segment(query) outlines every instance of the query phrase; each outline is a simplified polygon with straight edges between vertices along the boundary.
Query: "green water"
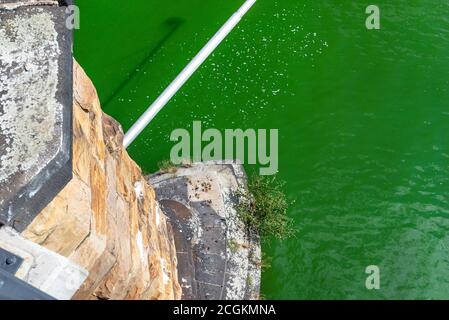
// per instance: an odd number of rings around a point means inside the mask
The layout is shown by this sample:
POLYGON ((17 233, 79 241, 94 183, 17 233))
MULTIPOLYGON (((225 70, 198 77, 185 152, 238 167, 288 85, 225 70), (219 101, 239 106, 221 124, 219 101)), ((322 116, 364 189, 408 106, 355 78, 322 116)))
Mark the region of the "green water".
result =
MULTIPOLYGON (((283 299, 449 298, 449 47, 449 5, 446 0, 376 1, 381 10, 381 30, 369 31, 365 28, 365 9, 372 1, 302 0, 260 0, 238 28, 156 118, 129 150, 133 158, 148 172, 156 171, 158 161, 169 158, 170 147, 169 134, 175 128, 191 128, 193 120, 202 120, 204 128, 279 128, 279 176, 287 182, 286 191, 290 198, 297 201, 288 213, 296 220, 298 236, 283 243, 273 241, 263 249, 273 258, 271 269, 263 273, 262 293, 268 298, 283 299), (381 289, 370 291, 365 288, 365 267, 378 264, 381 272, 381 289)), ((105 111, 118 119, 126 130, 170 82, 216 30, 241 4, 243 0, 179 0, 175 1, 135 0, 131 3, 102 0, 77 0, 81 10, 81 29, 76 32, 75 55, 97 86, 105 111)))

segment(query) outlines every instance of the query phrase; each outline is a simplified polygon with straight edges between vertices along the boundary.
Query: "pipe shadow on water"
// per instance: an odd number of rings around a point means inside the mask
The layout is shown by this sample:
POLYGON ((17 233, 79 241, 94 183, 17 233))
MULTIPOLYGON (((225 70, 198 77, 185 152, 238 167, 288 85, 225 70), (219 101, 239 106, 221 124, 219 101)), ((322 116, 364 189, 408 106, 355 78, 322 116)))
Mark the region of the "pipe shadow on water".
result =
POLYGON ((129 74, 128 78, 121 82, 113 92, 102 104, 103 108, 107 106, 126 86, 130 80, 132 80, 138 73, 155 55, 163 46, 174 34, 185 22, 185 20, 179 17, 172 17, 167 19, 162 23, 170 29, 155 45, 142 60, 139 64, 137 64, 129 74))

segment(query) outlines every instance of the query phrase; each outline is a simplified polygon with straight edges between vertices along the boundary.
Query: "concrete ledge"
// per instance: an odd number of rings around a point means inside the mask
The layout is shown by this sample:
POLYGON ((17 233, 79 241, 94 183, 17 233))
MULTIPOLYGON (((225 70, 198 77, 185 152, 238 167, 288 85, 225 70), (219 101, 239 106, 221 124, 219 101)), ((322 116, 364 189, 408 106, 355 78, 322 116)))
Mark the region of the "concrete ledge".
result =
POLYGON ((58 0, 0 0, 0 11, 1 9, 8 10, 14 10, 21 7, 34 6, 57 6, 59 5, 58 0))
POLYGON ((180 168, 173 174, 157 174, 149 177, 149 182, 155 189, 158 200, 163 210, 168 216, 173 229, 178 260, 178 275, 183 292, 183 299, 188 300, 247 300, 259 298, 261 267, 261 255, 258 235, 251 234, 239 218, 234 209, 235 200, 234 195, 236 190, 245 184, 246 176, 242 166, 234 163, 226 164, 219 162, 195 163, 188 167, 180 168))
POLYGON ((88 272, 68 259, 35 243, 24 238, 12 229, 7 227, 2 227, 0 230, 0 247, 24 259, 23 263, 17 272, 15 276, 36 288, 57 299, 62 300, 67 300, 72 298, 72 297, 88 276, 88 272))
POLYGON ((21 232, 34 218, 62 189, 72 178, 72 34, 65 26, 65 7, 58 7, 58 2, 31 0, 27 1, 7 0, 0 0, 0 172, 0 224, 9 225, 21 232))

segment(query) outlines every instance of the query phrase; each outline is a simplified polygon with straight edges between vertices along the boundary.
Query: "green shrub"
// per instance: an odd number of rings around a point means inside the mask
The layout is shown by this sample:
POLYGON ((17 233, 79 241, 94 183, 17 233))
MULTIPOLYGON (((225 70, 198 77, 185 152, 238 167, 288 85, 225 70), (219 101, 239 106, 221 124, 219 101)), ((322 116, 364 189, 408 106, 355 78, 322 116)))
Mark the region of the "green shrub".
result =
POLYGON ((261 176, 254 174, 248 180, 247 190, 239 190, 237 193, 238 198, 236 209, 240 217, 249 228, 258 231, 261 237, 272 236, 278 239, 282 240, 294 235, 296 231, 293 226, 293 220, 287 214, 289 203, 283 191, 284 182, 279 181, 276 177, 261 176))
POLYGON ((266 253, 262 252, 261 260, 261 264, 260 266, 262 271, 265 271, 271 268, 272 266, 272 257, 268 256, 266 253))
POLYGON ((164 160, 160 162, 159 161, 158 166, 160 171, 164 173, 176 173, 178 167, 169 160, 164 160))

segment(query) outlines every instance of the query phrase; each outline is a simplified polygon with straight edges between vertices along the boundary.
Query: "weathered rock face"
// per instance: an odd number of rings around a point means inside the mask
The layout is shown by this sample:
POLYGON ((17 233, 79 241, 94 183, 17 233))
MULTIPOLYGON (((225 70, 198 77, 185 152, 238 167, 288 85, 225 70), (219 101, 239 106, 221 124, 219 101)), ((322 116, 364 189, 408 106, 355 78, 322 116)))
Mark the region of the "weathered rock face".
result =
POLYGON ((74 299, 177 299, 181 297, 181 290, 177 277, 177 261, 172 231, 156 202, 154 191, 145 180, 139 168, 130 158, 122 145, 123 133, 118 124, 110 117, 102 113, 95 88, 82 69, 75 62, 74 69, 73 178, 63 190, 35 219, 21 235, 26 238, 68 258, 88 271, 89 276, 75 295, 74 299))
POLYGON ((258 299, 259 295, 261 271, 261 260, 260 243, 258 235, 250 231, 241 220, 234 207, 238 199, 235 195, 237 190, 245 186, 246 176, 242 165, 232 163, 212 162, 196 163, 177 169, 175 173, 156 174, 148 177, 151 184, 155 188, 158 201, 170 219, 174 231, 178 260, 178 275, 183 291, 182 299, 189 300, 239 300, 258 299))

